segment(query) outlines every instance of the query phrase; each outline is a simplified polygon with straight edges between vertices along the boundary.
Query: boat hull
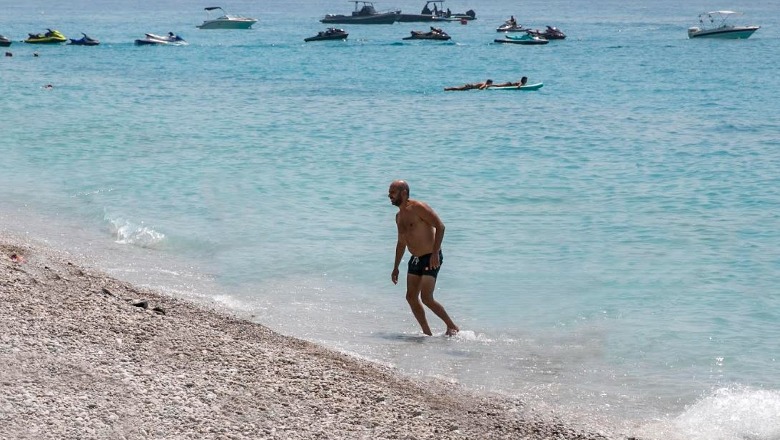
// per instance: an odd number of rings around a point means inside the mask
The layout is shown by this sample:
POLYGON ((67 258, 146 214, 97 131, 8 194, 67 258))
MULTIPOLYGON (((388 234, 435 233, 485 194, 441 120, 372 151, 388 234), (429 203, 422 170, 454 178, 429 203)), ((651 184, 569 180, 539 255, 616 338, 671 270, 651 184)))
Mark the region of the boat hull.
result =
POLYGON ((443 41, 447 41, 451 39, 452 38, 448 35, 442 36, 437 36, 419 35, 421 36, 414 35, 416 36, 411 36, 403 38, 403 40, 426 40, 443 41))
POLYGON ((135 45, 160 45, 183 46, 188 44, 184 42, 171 42, 155 40, 147 39, 135 39, 135 45))
POLYGON ((508 26, 502 25, 497 28, 496 31, 500 33, 503 32, 503 33, 510 32, 526 32, 530 29, 525 28, 521 25, 515 26, 508 26))
POLYGON ((453 14, 449 16, 441 15, 410 14, 398 14, 397 22, 433 22, 450 21, 473 20, 477 18, 466 14, 453 14))
POLYGON ((457 16, 457 17, 453 15, 454 16, 446 17, 435 17, 433 21, 440 22, 444 21, 445 22, 466 22, 471 21, 477 19, 475 17, 467 16, 457 16))
POLYGON ((397 22, 427 22, 438 21, 435 16, 431 15, 415 14, 398 14, 397 22))
POLYGON ((394 12, 392 13, 382 13, 365 16, 330 15, 320 20, 321 23, 332 24, 393 24, 397 19, 399 14, 394 12))
POLYGON ((348 38, 349 33, 344 33, 342 34, 335 34, 331 35, 317 36, 309 37, 304 39, 305 42, 322 41, 345 40, 348 38))
POLYGON ((24 42, 30 44, 61 44, 66 42, 68 40, 54 39, 28 39, 24 40, 24 42))
POLYGON ((548 44, 550 40, 542 39, 512 39, 506 38, 508 39, 494 39, 494 43, 516 44, 523 45, 541 45, 548 44))
POLYGON ((723 27, 715 29, 704 29, 692 28, 688 30, 688 34, 689 38, 707 38, 730 39, 747 39, 756 31, 761 27, 759 26, 733 26, 729 27, 723 27))
POLYGON ((78 39, 80 40, 71 39, 70 43, 68 43, 69 45, 88 46, 95 46, 99 45, 99 41, 93 40, 84 40, 78 39))
POLYGON ((210 20, 204 21, 204 23, 196 27, 202 29, 249 29, 258 21, 254 19, 228 20, 218 20, 210 20))
POLYGON ((33 38, 32 37, 23 41, 29 44, 60 44, 64 43, 68 41, 68 39, 63 37, 55 37, 33 38))

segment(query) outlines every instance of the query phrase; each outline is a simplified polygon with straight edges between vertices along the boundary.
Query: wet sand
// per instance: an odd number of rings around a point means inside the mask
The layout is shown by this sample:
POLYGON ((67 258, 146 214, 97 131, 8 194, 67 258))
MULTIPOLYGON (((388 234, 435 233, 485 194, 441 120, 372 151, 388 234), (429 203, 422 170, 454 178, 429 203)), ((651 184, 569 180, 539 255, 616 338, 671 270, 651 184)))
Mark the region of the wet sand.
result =
POLYGON ((452 383, 413 380, 385 367, 283 335, 218 309, 132 286, 87 266, 72 255, 0 233, 0 439, 14 439, 602 439, 611 438, 594 429, 573 428, 518 401, 498 396, 477 394, 452 383))

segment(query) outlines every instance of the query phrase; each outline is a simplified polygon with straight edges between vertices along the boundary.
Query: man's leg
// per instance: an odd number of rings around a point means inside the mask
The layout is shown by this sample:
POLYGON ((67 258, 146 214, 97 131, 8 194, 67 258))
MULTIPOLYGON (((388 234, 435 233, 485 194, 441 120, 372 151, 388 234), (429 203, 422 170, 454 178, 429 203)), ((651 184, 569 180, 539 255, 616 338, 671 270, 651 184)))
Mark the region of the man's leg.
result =
POLYGON ((420 287, 422 303, 435 313, 439 318, 443 320, 447 327, 446 334, 451 336, 457 333, 459 329, 448 315, 443 306, 434 299, 433 294, 435 289, 436 279, 435 277, 424 275, 421 280, 420 287))
POLYGON ((422 278, 421 276, 408 274, 407 277, 407 288, 406 299, 412 310, 414 317, 416 318, 422 329, 423 333, 430 336, 432 333, 426 319, 425 312, 422 304, 420 301, 420 293, 422 278))

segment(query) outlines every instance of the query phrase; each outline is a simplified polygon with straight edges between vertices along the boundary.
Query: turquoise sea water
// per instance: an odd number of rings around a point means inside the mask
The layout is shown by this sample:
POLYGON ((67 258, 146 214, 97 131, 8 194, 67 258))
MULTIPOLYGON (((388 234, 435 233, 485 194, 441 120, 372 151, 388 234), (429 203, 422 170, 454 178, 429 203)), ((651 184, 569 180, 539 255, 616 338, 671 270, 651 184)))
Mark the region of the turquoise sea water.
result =
MULTIPOLYGON (((180 0, 162 2, 76 1, 65 4, 1 1, 0 33, 18 41, 49 26, 77 39, 82 31, 104 42, 97 47, 11 45, 14 56, 0 59, 0 183, 2 227, 83 255, 122 279, 184 295, 216 301, 277 330, 393 366, 407 374, 458 381, 471 388, 517 396, 544 410, 603 422, 605 429, 664 439, 780 439, 780 329, 780 192, 780 78, 780 8, 765 0, 721 6, 702 2, 532 2, 519 5, 498 0, 447 2, 453 12, 475 9, 477 21, 442 25, 454 38, 448 43, 401 41, 413 29, 426 29, 426 23, 344 27, 351 35, 346 42, 302 43, 325 26, 316 21, 327 12, 348 12, 352 5, 339 1, 259 3, 237 0, 223 8, 261 19, 250 31, 207 31, 194 28, 206 17, 202 5, 180 0), (422 337, 404 299, 404 289, 389 282, 395 243, 394 208, 387 199, 387 186, 398 177, 410 181, 412 196, 429 202, 446 222, 445 259, 436 295, 464 331, 458 338, 422 337), (746 12, 743 22, 763 25, 748 41, 687 40, 686 31, 700 12, 727 6, 746 12), (540 47, 494 45, 495 28, 511 14, 530 27, 559 26, 569 38, 540 47), (491 78, 502 83, 525 75, 546 85, 538 92, 443 92, 442 87, 491 78), (135 47, 132 41, 147 32, 162 34, 176 31, 191 44, 183 47, 135 47)), ((417 12, 423 4, 405 0, 376 6, 417 12)), ((429 315, 434 331, 442 334, 444 325, 429 315)))

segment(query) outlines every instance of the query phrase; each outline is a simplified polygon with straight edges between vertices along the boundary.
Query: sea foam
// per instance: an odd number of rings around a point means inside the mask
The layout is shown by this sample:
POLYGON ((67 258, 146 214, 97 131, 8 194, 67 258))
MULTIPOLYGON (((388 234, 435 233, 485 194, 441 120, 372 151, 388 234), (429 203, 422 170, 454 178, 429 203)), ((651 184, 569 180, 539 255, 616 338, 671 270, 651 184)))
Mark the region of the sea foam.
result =
POLYGON ((145 248, 158 248, 161 243, 165 240, 166 236, 162 233, 142 224, 137 224, 127 219, 117 218, 113 219, 106 216, 105 219, 108 223, 110 232, 114 237, 116 243, 133 245, 145 248))
POLYGON ((780 391, 745 388, 721 388, 687 408, 683 413, 668 421, 646 426, 643 430, 642 437, 675 440, 775 440, 780 439, 780 391))

